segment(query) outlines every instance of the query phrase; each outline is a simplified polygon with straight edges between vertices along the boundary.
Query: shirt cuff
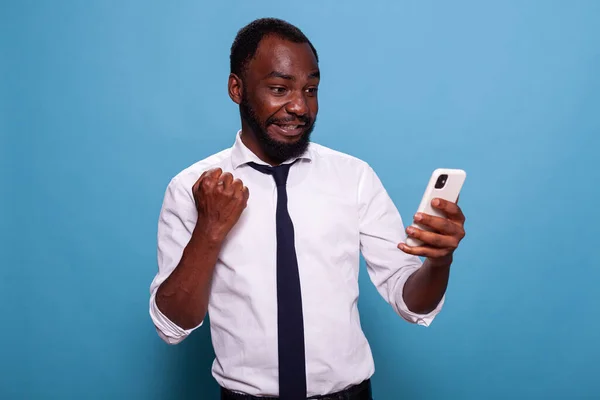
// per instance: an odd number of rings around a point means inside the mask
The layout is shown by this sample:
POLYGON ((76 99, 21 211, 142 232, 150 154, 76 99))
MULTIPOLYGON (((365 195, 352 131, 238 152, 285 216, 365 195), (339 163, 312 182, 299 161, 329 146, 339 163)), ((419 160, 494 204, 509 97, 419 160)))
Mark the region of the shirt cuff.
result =
POLYGON ((202 326, 204 321, 200 322, 197 326, 187 330, 180 327, 169 319, 161 312, 156 303, 155 298, 156 293, 152 293, 150 300, 149 312, 158 334, 162 340, 169 344, 177 344, 181 342, 191 334, 195 330, 202 326))
POLYGON ((400 290, 397 291, 396 305, 398 310, 399 315, 407 321, 416 324, 427 327, 431 324, 434 319, 440 312, 445 301, 446 295, 444 294, 442 298, 434 310, 425 314, 420 314, 410 311, 403 298, 404 286, 410 276, 420 268, 418 267, 406 272, 398 282, 400 290))

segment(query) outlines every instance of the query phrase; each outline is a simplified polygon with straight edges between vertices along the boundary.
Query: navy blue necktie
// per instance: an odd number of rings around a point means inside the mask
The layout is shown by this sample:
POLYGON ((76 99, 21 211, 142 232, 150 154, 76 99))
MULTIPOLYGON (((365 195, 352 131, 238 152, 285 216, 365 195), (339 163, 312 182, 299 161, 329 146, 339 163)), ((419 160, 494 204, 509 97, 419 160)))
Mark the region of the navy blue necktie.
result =
POLYGON ((294 227, 287 208, 287 200, 286 183, 291 164, 284 164, 274 167, 249 162, 250 166, 259 171, 273 176, 277 187, 276 229, 277 247, 277 295, 278 317, 278 350, 279 372, 279 398, 283 400, 305 400, 307 396, 306 387, 305 349, 301 290, 294 238, 294 227))

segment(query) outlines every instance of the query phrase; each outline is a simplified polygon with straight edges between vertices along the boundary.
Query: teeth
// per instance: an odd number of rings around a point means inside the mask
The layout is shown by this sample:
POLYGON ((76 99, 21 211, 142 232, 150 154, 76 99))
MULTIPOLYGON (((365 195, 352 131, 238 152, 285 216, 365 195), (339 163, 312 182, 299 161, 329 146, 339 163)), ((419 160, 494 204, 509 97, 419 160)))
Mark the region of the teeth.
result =
POLYGON ((288 130, 293 130, 297 128, 299 126, 297 125, 281 125, 280 124, 281 128, 288 130))

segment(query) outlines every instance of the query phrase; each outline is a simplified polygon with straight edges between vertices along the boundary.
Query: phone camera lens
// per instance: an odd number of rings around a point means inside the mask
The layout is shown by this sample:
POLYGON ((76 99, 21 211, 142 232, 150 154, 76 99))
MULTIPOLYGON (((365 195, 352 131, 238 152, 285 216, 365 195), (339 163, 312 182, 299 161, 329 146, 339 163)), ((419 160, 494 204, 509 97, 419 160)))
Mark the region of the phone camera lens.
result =
POLYGON ((439 176, 436 182, 435 187, 436 189, 440 189, 444 187, 448 177, 448 175, 444 174, 443 174, 439 176))

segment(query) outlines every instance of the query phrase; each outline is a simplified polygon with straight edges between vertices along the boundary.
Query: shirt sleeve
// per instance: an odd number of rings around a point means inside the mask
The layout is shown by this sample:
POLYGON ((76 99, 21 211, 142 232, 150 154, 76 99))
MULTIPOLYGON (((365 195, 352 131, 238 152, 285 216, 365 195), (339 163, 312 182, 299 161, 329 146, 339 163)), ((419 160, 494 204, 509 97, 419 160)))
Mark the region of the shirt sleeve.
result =
POLYGON ((158 288, 170 275, 179 263, 184 249, 191 237, 197 218, 197 213, 191 189, 186 187, 179 179, 174 178, 167 187, 160 213, 158 222, 157 239, 158 271, 150 286, 150 296, 149 313, 160 338, 169 344, 177 344, 184 340, 193 331, 201 326, 203 322, 191 329, 184 330, 166 317, 158 308, 155 299, 158 288))
POLYGON ((376 174, 369 165, 365 166, 358 183, 359 223, 361 252, 366 262, 370 278, 381 296, 392 306, 396 313, 409 322, 424 326, 429 326, 442 307, 445 300, 445 295, 434 310, 426 314, 418 314, 409 310, 403 299, 403 287, 410 275, 422 267, 422 262, 419 257, 405 253, 396 246, 406 240, 405 228, 399 212, 376 174))

